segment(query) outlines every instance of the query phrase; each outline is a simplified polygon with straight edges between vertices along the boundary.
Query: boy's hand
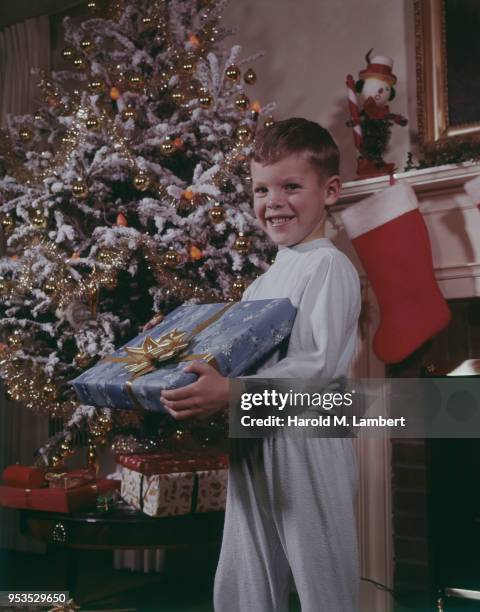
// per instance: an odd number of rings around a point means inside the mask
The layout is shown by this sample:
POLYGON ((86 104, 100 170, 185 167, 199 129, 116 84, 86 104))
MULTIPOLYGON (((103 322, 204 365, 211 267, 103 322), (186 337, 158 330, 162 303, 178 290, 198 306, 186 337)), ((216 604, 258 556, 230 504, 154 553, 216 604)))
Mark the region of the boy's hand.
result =
POLYGON ((161 391, 161 399, 169 414, 178 421, 194 417, 204 418, 227 407, 229 396, 229 383, 228 378, 221 375, 215 368, 203 361, 192 361, 183 371, 196 373, 200 376, 196 382, 179 389, 161 391))
POLYGON ((165 317, 161 314, 157 314, 149 321, 143 326, 142 331, 143 332, 144 332, 154 327, 160 323, 163 319, 165 317))

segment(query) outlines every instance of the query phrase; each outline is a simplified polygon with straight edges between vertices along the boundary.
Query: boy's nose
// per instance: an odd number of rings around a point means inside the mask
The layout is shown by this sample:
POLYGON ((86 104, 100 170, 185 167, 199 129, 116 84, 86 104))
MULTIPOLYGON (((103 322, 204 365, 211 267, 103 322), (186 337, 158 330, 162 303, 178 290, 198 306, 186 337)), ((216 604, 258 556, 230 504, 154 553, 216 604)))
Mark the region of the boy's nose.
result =
POLYGON ((267 203, 267 207, 270 208, 278 208, 282 207, 284 203, 283 198, 279 195, 274 195, 272 194, 268 200, 267 203))

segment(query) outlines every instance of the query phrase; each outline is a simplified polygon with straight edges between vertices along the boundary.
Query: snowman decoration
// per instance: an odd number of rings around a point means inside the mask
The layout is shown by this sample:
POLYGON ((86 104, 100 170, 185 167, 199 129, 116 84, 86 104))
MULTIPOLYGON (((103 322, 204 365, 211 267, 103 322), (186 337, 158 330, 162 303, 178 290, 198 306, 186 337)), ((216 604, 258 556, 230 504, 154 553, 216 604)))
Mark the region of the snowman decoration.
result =
POLYGON ((391 113, 389 108, 388 103, 394 99, 396 93, 394 88, 397 78, 393 73, 393 59, 383 56, 375 56, 371 59, 372 48, 366 55, 367 67, 359 72, 359 79, 355 82, 350 74, 347 78, 347 88, 351 119, 346 125, 353 128, 354 141, 359 153, 357 172, 358 178, 364 178, 392 174, 395 168, 394 164, 385 162, 383 158, 391 135, 391 127, 395 124, 406 126, 408 122, 406 118, 400 115, 391 113), (362 105, 359 110, 359 99, 362 105))

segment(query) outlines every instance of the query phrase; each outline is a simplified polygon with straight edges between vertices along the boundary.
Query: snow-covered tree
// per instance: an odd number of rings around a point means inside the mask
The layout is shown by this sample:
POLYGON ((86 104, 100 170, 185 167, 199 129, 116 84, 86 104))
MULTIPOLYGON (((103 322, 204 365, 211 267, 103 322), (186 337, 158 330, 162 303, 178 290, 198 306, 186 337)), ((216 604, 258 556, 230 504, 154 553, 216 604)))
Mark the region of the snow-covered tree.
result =
POLYGON ((238 298, 247 284, 267 267, 273 250, 255 224, 251 208, 246 159, 260 116, 268 117, 272 107, 250 102, 247 91, 257 78, 251 64, 256 57, 240 60, 241 47, 226 48, 224 40, 228 33, 219 25, 223 2, 199 0, 125 0, 106 3, 88 2, 92 17, 78 25, 66 17, 64 58, 72 65, 70 69, 38 77, 42 101, 34 116, 9 116, 6 130, 0 134, 0 212, 6 255, 0 259, 1 325, 6 341, 0 353, 0 370, 8 395, 31 409, 63 418, 65 429, 41 449, 40 460, 56 465, 71 452, 78 430, 85 430, 93 444, 111 438, 134 421, 133 416, 79 405, 68 381, 138 333, 139 327, 155 313, 165 313, 186 300, 223 301, 238 298))

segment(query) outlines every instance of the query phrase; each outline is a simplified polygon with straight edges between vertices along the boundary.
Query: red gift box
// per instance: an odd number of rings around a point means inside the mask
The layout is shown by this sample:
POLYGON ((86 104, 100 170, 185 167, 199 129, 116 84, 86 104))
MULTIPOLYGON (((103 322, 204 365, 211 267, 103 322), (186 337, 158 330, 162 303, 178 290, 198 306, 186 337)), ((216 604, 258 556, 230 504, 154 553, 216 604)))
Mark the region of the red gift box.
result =
POLYGON ((67 513, 95 508, 98 495, 114 491, 120 489, 120 481, 115 480, 101 479, 94 483, 69 489, 55 488, 33 489, 4 486, 0 486, 0 506, 22 509, 31 509, 54 512, 67 513))
POLYGON ((5 484, 11 487, 17 487, 33 489, 45 486, 45 474, 47 470, 39 468, 16 464, 8 466, 3 472, 2 479, 5 484))
POLYGON ((222 453, 208 452, 197 452, 180 451, 174 452, 165 451, 160 453, 142 454, 117 455, 116 460, 117 464, 128 468, 132 470, 148 476, 159 474, 164 474, 186 472, 196 472, 200 471, 224 469, 228 467, 228 456, 222 453))

